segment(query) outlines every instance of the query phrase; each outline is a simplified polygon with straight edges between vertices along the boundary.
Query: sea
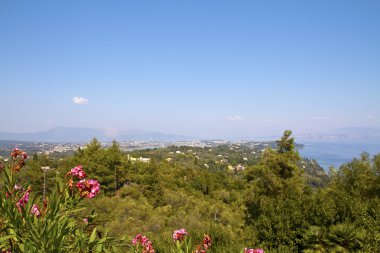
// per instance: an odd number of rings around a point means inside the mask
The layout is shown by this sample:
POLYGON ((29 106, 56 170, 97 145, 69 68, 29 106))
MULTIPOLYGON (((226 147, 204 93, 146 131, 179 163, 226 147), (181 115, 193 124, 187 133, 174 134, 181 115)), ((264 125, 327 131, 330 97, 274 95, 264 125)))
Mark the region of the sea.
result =
POLYGON ((363 152, 367 152, 372 156, 380 153, 380 142, 376 143, 372 142, 346 142, 342 141, 332 142, 333 141, 326 142, 307 141, 301 142, 305 147, 298 149, 300 156, 307 158, 314 159, 323 167, 325 171, 328 171, 331 166, 338 168, 342 165, 349 162, 354 158, 360 158, 360 156, 363 152))

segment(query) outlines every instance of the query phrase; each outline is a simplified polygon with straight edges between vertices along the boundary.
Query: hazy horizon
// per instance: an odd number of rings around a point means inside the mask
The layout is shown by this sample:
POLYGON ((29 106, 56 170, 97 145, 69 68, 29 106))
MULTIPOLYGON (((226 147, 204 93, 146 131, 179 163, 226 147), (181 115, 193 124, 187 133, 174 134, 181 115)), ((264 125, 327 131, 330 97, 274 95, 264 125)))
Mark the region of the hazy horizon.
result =
POLYGON ((102 128, 114 131, 134 129, 202 137, 233 138, 248 136, 280 136, 285 129, 290 129, 296 134, 318 134, 349 127, 380 128, 380 73, 379 1, 320 1, 316 2, 294 1, 198 1, 185 2, 165 1, 113 1, 76 1, 0 2, 0 81, 1 89, 0 112, 2 116, 0 132, 32 132, 43 131, 57 126, 102 128))
MULTIPOLYGON (((47 139, 54 142, 59 142, 66 141, 71 142, 76 140, 83 143, 83 137, 88 141, 94 138, 99 138, 104 141, 106 139, 109 141, 113 140, 122 141, 132 138, 133 141, 137 138, 144 141, 156 141, 161 140, 172 141, 209 140, 244 141, 274 141, 283 135, 283 131, 272 135, 256 135, 254 133, 243 135, 203 135, 188 135, 180 133, 170 132, 149 131, 142 129, 114 129, 94 128, 68 127, 59 126, 39 131, 22 132, 8 131, 0 131, 0 140, 38 141, 46 141, 47 139)), ((380 140, 380 128, 341 128, 330 132, 310 133, 303 133, 293 132, 293 136, 298 143, 311 143, 320 142, 330 143, 365 144, 379 144, 380 140)))

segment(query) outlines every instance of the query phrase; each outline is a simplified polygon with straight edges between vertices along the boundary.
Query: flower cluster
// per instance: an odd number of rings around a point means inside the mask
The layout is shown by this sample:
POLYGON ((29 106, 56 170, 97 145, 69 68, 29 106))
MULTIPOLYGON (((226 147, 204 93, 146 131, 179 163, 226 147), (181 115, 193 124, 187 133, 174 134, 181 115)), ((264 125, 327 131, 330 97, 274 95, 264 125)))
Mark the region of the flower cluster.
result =
POLYGON ((86 174, 83 170, 81 165, 78 165, 70 170, 66 175, 67 176, 71 176, 71 177, 68 181, 68 185, 73 192, 74 190, 74 181, 73 177, 74 177, 80 180, 75 185, 79 192, 80 197, 85 197, 89 198, 89 199, 94 197, 99 193, 100 189, 100 185, 98 181, 91 179, 85 179, 86 175, 86 174))
POLYGON ((12 169, 12 171, 16 172, 20 171, 20 170, 25 164, 25 159, 29 158, 28 157, 27 153, 22 151, 17 148, 14 148, 12 152, 11 151, 11 156, 14 163, 12 169))
POLYGON ((82 197, 86 197, 90 199, 94 197, 99 193, 100 189, 100 185, 98 182, 98 181, 91 179, 89 180, 83 179, 78 182, 77 182, 76 186, 79 190, 81 198, 82 197))
POLYGON ((174 241, 182 241, 184 239, 185 235, 188 235, 187 231, 183 228, 181 229, 177 230, 176 229, 173 233, 172 237, 174 241))
POLYGON ((203 246, 206 250, 210 248, 212 243, 212 240, 210 236, 208 235, 204 235, 203 244, 203 246))
POLYGON ((206 253, 209 248, 211 247, 212 241, 211 237, 210 236, 205 234, 203 240, 202 245, 198 245, 196 249, 195 253, 206 253))
POLYGON ((134 239, 133 238, 132 243, 135 247, 136 246, 140 245, 142 248, 142 253, 154 253, 155 251, 153 247, 152 248, 152 243, 149 239, 149 238, 140 234, 137 234, 134 239))
POLYGON ((82 166, 80 165, 77 166, 71 169, 72 170, 65 175, 69 175, 77 177, 79 179, 84 179, 86 177, 86 173, 82 170, 82 166))
POLYGON ((28 157, 27 153, 20 150, 16 147, 15 147, 11 153, 11 157, 13 158, 17 158, 19 157, 25 159, 28 157))
POLYGON ((245 248, 244 251, 244 253, 264 253, 264 250, 260 248, 254 249, 249 249, 245 248))

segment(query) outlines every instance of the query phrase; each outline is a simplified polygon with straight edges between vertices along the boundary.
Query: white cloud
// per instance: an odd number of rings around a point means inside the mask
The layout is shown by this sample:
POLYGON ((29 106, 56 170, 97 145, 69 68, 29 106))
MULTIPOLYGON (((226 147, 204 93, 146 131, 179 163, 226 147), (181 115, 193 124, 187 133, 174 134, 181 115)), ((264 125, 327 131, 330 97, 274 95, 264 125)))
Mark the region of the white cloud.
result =
POLYGON ((72 100, 74 104, 81 104, 79 105, 88 104, 89 102, 89 100, 85 98, 81 97, 73 97, 72 100))
POLYGON ((232 121, 241 121, 242 119, 240 116, 236 115, 234 116, 229 116, 228 115, 227 120, 232 121))

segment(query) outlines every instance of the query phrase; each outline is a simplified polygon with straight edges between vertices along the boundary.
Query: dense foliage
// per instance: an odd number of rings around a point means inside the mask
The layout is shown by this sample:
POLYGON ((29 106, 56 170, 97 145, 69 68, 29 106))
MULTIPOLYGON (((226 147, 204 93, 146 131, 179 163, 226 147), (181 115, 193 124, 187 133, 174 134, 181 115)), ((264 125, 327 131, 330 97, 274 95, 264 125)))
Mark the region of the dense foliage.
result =
MULTIPOLYGON (((172 233, 180 228, 186 228, 189 252, 202 245, 206 234, 212 238, 212 247, 207 248, 207 252, 254 252, 254 248, 262 247, 266 252, 376 252, 380 247, 380 154, 371 159, 366 153, 337 169, 331 167, 328 178, 317 178, 299 165, 303 162, 296 150, 290 131, 285 131, 283 136, 277 143, 277 148, 268 148, 257 156, 245 156, 253 151, 246 147, 229 147, 223 146, 211 148, 176 147, 128 152, 122 152, 115 141, 109 148, 103 148, 96 138, 83 149, 78 149, 73 156, 55 160, 43 155, 34 155, 26 160, 26 165, 18 174, 19 183, 28 183, 36 194, 42 195, 44 182, 41 166, 50 166, 51 170, 46 171, 46 192, 55 196, 54 186, 57 177, 65 175, 68 169, 80 164, 86 169, 87 177, 95 179, 101 184, 101 193, 95 198, 81 202, 88 210, 95 209, 96 217, 93 221, 92 233, 96 224, 97 233, 102 236, 108 233, 119 242, 113 251, 130 252, 142 252, 141 246, 151 245, 155 252, 181 252, 174 241, 172 233), (225 160, 234 166, 244 164, 244 170, 229 170, 225 160), (125 236, 124 242, 119 240, 125 236)), ((1 238, 8 236, 2 224, 1 238)), ((185 250, 184 242, 180 246, 185 250)), ((0 219, 5 219, 2 213, 0 219)), ((81 210, 81 215, 86 212, 81 210)))

